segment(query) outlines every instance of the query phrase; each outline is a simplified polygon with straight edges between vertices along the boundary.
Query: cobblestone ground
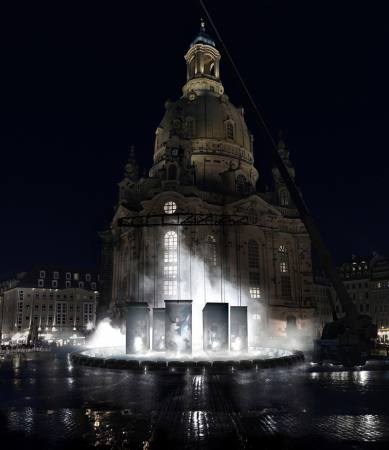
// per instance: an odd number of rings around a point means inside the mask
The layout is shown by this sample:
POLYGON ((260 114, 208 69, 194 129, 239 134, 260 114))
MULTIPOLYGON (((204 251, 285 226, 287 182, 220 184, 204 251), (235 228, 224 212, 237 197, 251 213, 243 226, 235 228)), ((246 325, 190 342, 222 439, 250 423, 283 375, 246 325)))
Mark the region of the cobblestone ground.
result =
POLYGON ((336 371, 329 367, 320 369, 307 365, 285 370, 240 371, 232 373, 182 373, 160 372, 136 373, 70 366, 66 355, 30 354, 0 360, 0 418, 1 448, 58 449, 94 448, 101 449, 234 449, 322 449, 331 447, 337 449, 389 449, 389 370, 336 371))

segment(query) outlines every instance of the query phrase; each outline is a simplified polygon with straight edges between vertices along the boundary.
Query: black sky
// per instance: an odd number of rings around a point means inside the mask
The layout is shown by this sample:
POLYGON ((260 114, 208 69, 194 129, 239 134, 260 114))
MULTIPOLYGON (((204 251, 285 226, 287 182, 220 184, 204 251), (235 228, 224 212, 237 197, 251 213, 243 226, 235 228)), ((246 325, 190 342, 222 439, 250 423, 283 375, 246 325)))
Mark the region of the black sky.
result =
MULTIPOLYGON (((164 102, 167 98, 176 99, 185 80, 184 54, 198 30, 201 11, 196 1, 79 3, 12 3, 13 7, 0 10, 1 92, 0 102, 1 206, 1 246, 0 275, 4 276, 37 263, 94 265, 100 252, 97 232, 108 226, 116 199, 116 183, 121 179, 129 145, 135 143, 141 166, 148 168, 152 160, 154 132, 164 112, 164 102)), ((317 1, 243 0, 236 2, 208 0, 209 9, 273 133, 283 128, 297 173, 297 180, 307 202, 338 262, 352 254, 389 253, 388 234, 388 79, 388 8, 380 1, 317 1)), ((255 137, 256 164, 265 185, 269 183, 268 143, 252 119, 251 112, 246 108, 247 121, 255 137)), ((236 105, 244 104, 239 87, 224 57, 221 75, 227 93, 236 105)))

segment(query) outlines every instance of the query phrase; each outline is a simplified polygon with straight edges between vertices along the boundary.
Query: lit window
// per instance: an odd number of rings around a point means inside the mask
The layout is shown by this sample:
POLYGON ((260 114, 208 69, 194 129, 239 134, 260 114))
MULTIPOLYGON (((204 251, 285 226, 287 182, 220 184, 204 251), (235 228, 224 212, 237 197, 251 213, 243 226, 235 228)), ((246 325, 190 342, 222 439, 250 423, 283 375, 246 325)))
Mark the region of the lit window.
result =
POLYGON ((177 297, 177 274, 178 246, 177 233, 173 231, 170 231, 165 234, 164 239, 164 271, 163 292, 166 297, 177 297))
POLYGON ((76 281, 79 280, 79 273, 74 273, 73 277, 75 281, 76 279, 76 281))
POLYGON ((256 313, 252 315, 253 320, 261 320, 261 318, 260 314, 256 313))
POLYGON ((253 299, 260 299, 261 297, 261 295, 260 288, 256 287, 250 287, 250 297, 253 299))
POLYGON ((174 214, 176 211, 177 207, 176 203, 172 201, 169 201, 164 204, 164 212, 167 214, 174 214))
POLYGON ((259 299, 261 298, 260 279, 260 274, 257 272, 249 272, 249 287, 250 297, 253 299, 259 299))
POLYGON ((279 258, 280 272, 283 273, 287 273, 289 272, 288 261, 288 253, 287 249, 285 245, 280 245, 279 250, 279 258))
POLYGON ((57 326, 66 325, 67 317, 68 304, 65 302, 57 302, 56 305, 56 316, 55 321, 56 319, 55 325, 57 326))
POLYGON ((53 277, 55 280, 59 279, 59 272, 58 271, 54 271, 53 273, 53 277))
POLYGON ((94 312, 93 303, 83 303, 83 324, 85 325, 92 324, 93 326, 94 322, 94 312))
POLYGON ((288 267, 286 262, 285 261, 281 261, 283 262, 280 262, 280 271, 283 273, 287 273, 288 271, 288 267))

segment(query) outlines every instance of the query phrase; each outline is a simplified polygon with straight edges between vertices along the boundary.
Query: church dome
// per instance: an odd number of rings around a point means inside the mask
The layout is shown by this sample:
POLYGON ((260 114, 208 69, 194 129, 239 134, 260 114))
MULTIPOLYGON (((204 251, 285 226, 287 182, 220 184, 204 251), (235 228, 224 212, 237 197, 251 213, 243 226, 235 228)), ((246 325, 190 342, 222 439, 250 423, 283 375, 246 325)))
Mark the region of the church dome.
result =
POLYGON ((217 96, 213 95, 193 95, 193 97, 189 96, 172 103, 168 103, 166 112, 160 124, 158 136, 159 144, 156 148, 168 142, 170 138, 175 134, 183 138, 194 140, 198 139, 215 141, 216 142, 225 142, 228 146, 232 146, 240 149, 245 152, 247 158, 251 158, 251 140, 249 132, 245 122, 242 108, 238 109, 229 101, 227 95, 221 95, 217 96), (229 129, 232 125, 232 133, 229 129))
POLYGON ((252 138, 245 123, 243 108, 237 108, 229 100, 220 79, 220 55, 212 40, 206 33, 202 21, 200 32, 193 42, 185 56, 187 71, 187 78, 181 98, 175 102, 166 102, 166 110, 156 133, 154 153, 154 165, 150 172, 151 176, 167 177, 169 181, 176 175, 182 178, 184 172, 193 171, 195 183, 200 189, 214 192, 244 195, 253 193, 259 175, 253 164, 252 138), (171 168, 171 177, 168 173, 171 168))

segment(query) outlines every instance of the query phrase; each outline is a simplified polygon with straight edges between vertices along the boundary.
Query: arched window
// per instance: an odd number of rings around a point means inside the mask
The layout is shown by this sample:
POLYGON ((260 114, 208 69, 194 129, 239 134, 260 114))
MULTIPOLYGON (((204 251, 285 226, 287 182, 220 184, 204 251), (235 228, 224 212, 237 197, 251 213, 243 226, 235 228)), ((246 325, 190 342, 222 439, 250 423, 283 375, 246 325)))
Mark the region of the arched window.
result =
POLYGON ((285 207, 289 205, 289 194, 287 190, 285 189, 281 189, 279 192, 279 199, 280 205, 285 207))
POLYGON ((193 78, 196 72, 196 60, 193 56, 189 64, 189 72, 188 74, 189 78, 193 78))
POLYGON ((291 282, 289 274, 289 262, 288 251, 286 246, 282 244, 279 247, 279 264, 281 275, 281 293, 282 297, 290 299, 292 296, 291 282))
POLYGON ((204 68, 203 73, 206 75, 215 76, 215 61, 213 57, 211 55, 205 54, 203 58, 204 58, 204 68))
POLYGON ((178 261, 178 242, 177 233, 174 231, 168 231, 164 237, 164 267, 163 272, 164 276, 163 281, 163 292, 165 296, 172 298, 177 297, 178 267, 177 265, 178 261))
POLYGON ((168 168, 168 180, 176 180, 177 176, 177 168, 175 164, 170 164, 168 168))
POLYGON ((236 178, 236 188, 237 192, 243 194, 246 190, 246 179, 244 175, 239 174, 236 178))
POLYGON ((207 237, 206 248, 206 261, 210 267, 216 267, 217 263, 217 253, 216 240, 214 236, 210 235, 207 237))
POLYGON ((248 243, 248 265, 250 269, 258 269, 259 267, 259 248, 258 243, 254 240, 250 240, 248 243))
POLYGON ((226 127, 226 135, 227 139, 232 140, 234 140, 234 124, 231 122, 227 122, 226 127))
POLYGON ((259 259, 259 247, 258 243, 254 240, 250 240, 248 243, 248 257, 249 279, 249 291, 251 299, 261 299, 260 275, 259 268, 260 268, 259 259))
POLYGON ((285 274, 289 272, 288 255, 287 247, 284 245, 280 245, 279 248, 279 262, 280 272, 285 274))

